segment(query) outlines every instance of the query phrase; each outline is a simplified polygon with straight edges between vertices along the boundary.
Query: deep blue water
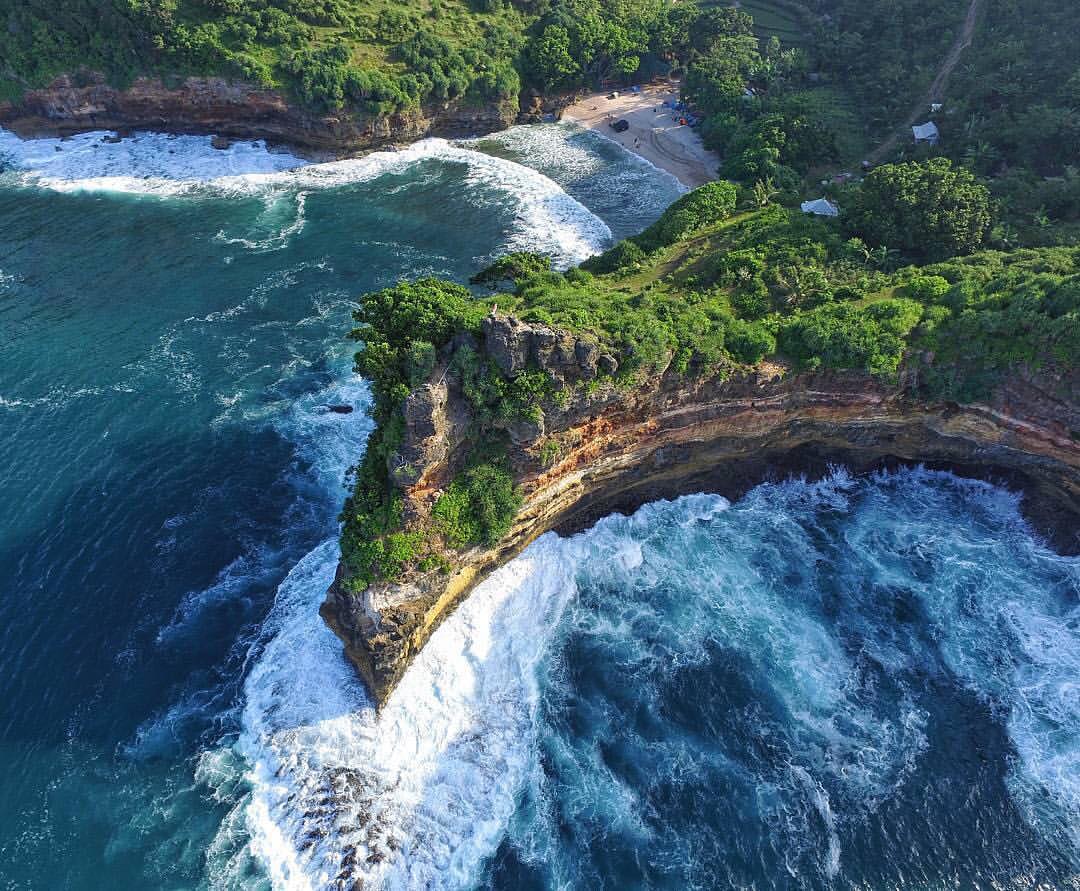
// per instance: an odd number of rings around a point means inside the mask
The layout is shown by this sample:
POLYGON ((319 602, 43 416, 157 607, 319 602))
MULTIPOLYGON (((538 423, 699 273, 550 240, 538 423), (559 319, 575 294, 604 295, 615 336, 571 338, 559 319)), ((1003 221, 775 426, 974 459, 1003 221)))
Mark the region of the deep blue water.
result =
POLYGON ((378 721, 316 610, 333 570, 342 476, 364 448, 366 387, 351 375, 347 332, 354 294, 421 272, 465 278, 505 247, 541 247, 569 263, 646 224, 678 193, 670 180, 595 137, 548 127, 511 131, 468 150, 438 143, 397 155, 293 170, 299 161, 246 146, 214 153, 203 140, 145 137, 113 147, 92 137, 27 145, 0 135, 0 321, 0 695, 0 884, 6 888, 321 888, 366 879, 372 888, 1078 887, 1080 697, 1080 566, 1033 541, 1009 493, 928 473, 759 488, 735 506, 708 496, 651 506, 564 543, 548 537, 489 581, 444 625, 378 721), (339 402, 356 407, 350 416, 326 411, 339 402))

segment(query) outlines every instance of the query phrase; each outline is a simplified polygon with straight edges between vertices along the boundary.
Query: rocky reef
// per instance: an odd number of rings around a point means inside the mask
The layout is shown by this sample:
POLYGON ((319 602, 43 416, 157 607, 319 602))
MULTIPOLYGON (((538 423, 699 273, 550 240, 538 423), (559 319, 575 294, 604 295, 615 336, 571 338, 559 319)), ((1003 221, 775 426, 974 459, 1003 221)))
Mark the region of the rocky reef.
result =
POLYGON ((487 133, 507 127, 518 117, 513 103, 468 107, 458 102, 433 105, 410 112, 381 117, 345 112, 320 114, 300 107, 280 92, 214 77, 190 77, 171 85, 156 78, 139 78, 123 89, 108 84, 102 75, 62 76, 45 88, 29 90, 17 101, 0 103, 0 125, 23 136, 64 135, 91 130, 146 130, 190 134, 210 134, 226 139, 260 139, 309 151, 340 155, 374 149, 391 143, 412 141, 429 136, 459 137, 487 133))
POLYGON ((543 370, 569 397, 528 418, 502 422, 512 474, 523 500, 509 531, 495 543, 451 552, 438 567, 410 570, 392 582, 377 582, 358 594, 344 589, 341 571, 320 610, 379 703, 384 702, 430 634, 478 582, 545 532, 574 533, 613 511, 627 511, 652 500, 705 490, 735 497, 762 480, 798 473, 821 474, 833 463, 843 463, 856 472, 913 462, 952 469, 959 474, 1000 481, 1024 491, 1028 518, 1058 549, 1080 551, 1080 375, 1073 369, 1014 375, 981 404, 932 403, 921 399, 911 370, 890 383, 861 372, 794 373, 784 365, 764 363, 753 369, 734 366, 695 375, 664 370, 630 385, 614 383, 617 360, 587 337, 495 314, 484 320, 479 337, 463 333, 441 350, 433 372, 404 401, 404 436, 386 471, 403 497, 406 522, 422 523, 465 461, 476 419, 453 357, 464 348, 490 358, 506 376, 528 369, 543 370))

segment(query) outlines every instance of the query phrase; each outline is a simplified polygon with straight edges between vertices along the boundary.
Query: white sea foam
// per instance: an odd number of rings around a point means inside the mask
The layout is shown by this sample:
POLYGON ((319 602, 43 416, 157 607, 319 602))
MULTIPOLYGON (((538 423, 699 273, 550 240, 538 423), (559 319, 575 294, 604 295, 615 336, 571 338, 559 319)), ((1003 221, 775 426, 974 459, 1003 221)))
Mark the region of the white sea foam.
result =
MULTIPOLYGON (((222 240, 259 252, 284 246, 304 225, 304 192, 368 182, 389 174, 400 173, 426 159, 464 167, 466 184, 500 191, 513 206, 515 218, 505 249, 547 250, 565 264, 576 263, 604 248, 612 239, 607 225, 566 193, 554 181, 532 169, 436 138, 426 139, 399 151, 379 151, 360 158, 323 163, 306 163, 291 155, 267 151, 261 143, 234 143, 228 150, 213 150, 208 137, 172 137, 160 134, 139 134, 114 143, 102 142, 103 133, 84 134, 69 140, 49 139, 24 140, 0 129, 0 155, 24 182, 59 191, 106 191, 165 196, 269 196, 268 214, 282 197, 292 194, 296 209, 291 221, 260 238, 219 233, 222 240)), ((491 200, 477 194, 477 201, 491 200)))
MULTIPOLYGON (((216 798, 234 805, 208 853, 213 888, 247 888, 253 864, 266 871, 277 889, 314 889, 332 886, 340 874, 378 888, 456 888, 466 884, 500 840, 529 767, 537 693, 534 666, 544 653, 545 639, 573 588, 570 563, 559 559, 561 545, 548 539, 480 586, 434 635, 378 718, 336 639, 317 614, 339 558, 336 542, 328 541, 299 561, 280 586, 273 609, 252 652, 252 668, 246 680, 238 763, 229 747, 204 754, 197 775, 216 798)), ((269 422, 297 444, 309 479, 326 492, 337 491, 346 467, 355 460, 370 422, 362 410, 368 397, 366 383, 347 374, 345 360, 335 360, 333 382, 270 413, 269 422), (326 404, 350 404, 356 409, 350 416, 328 413, 326 404)), ((140 746, 168 738, 176 718, 169 712, 140 735, 140 746)), ((177 614, 182 625, 191 607, 202 608, 203 595, 194 595, 177 614)), ((236 572, 228 571, 204 595, 211 598, 236 572)), ((243 398, 234 407, 251 420, 243 398)))
MULTIPOLYGON (((263 215, 273 230, 263 238, 231 237, 222 230, 217 233, 216 239, 224 244, 238 245, 252 252, 264 252, 280 250, 288 246, 290 238, 303 230, 306 222, 305 208, 308 192, 300 191, 293 195, 268 195, 266 201, 266 209, 263 215), (282 224, 275 226, 274 221, 279 215, 279 209, 286 204, 292 212, 289 219, 282 224)), ((264 220, 260 219, 260 226, 264 224, 264 220)))
MULTIPOLYGON (((0 409, 39 409, 54 410, 63 407, 76 400, 100 396, 105 391, 99 387, 83 387, 77 388, 55 387, 46 395, 26 398, 0 395, 0 409)), ((117 392, 127 392, 118 386, 110 388, 117 392)))
POLYGON ((0 166, 14 169, 26 180, 59 191, 109 191, 166 195, 178 193, 197 183, 203 183, 230 176, 281 171, 301 166, 307 162, 286 152, 268 151, 264 143, 239 141, 222 150, 213 148, 209 136, 176 136, 157 133, 138 133, 116 142, 106 142, 107 132, 97 131, 64 138, 23 139, 0 128, 0 166))
POLYGON ((600 141, 616 149, 626 159, 628 168, 638 174, 636 180, 641 185, 641 172, 646 171, 665 182, 673 191, 684 192, 689 190, 673 174, 658 167, 642 156, 629 150, 600 131, 590 130, 570 121, 556 124, 528 125, 514 127, 473 141, 496 143, 526 158, 528 164, 546 172, 559 170, 558 179, 562 182, 591 176, 611 174, 611 164, 589 146, 589 142, 600 141))
MULTIPOLYGON (((904 522, 893 524, 892 531, 900 536, 894 553, 915 553, 934 568, 921 596, 949 669, 1004 718, 1017 755, 1008 776, 1009 791, 1036 830, 1067 842, 1080 868, 1080 682, 1080 558, 1055 555, 1033 536, 1018 514, 1019 497, 995 486, 934 471, 918 470, 878 478, 889 486, 875 491, 882 513, 893 511, 891 491, 905 494, 904 522), (979 509, 996 534, 971 536, 968 525, 949 524, 935 507, 927 482, 952 487, 963 510, 979 509), (920 514, 920 502, 927 504, 925 514, 920 514)), ((875 523, 864 523, 851 543, 858 553, 872 554, 875 523)), ((873 571, 889 583, 904 572, 896 567, 876 561, 873 571)))
POLYGON ((467 885, 502 836, 531 763, 530 742, 537 698, 535 666, 543 655, 548 632, 573 589, 571 569, 555 540, 543 540, 483 584, 435 633, 377 717, 338 643, 317 615, 317 606, 332 578, 338 555, 335 543, 329 541, 301 560, 281 587, 267 629, 272 636, 248 676, 240 749, 249 761, 252 792, 245 806, 251 850, 265 865, 276 888, 318 888, 363 881, 368 888, 459 888, 467 885))
MULTIPOLYGON (((263 864, 278 889, 314 889, 358 882, 372 888, 467 888, 501 840, 524 789, 534 802, 558 797, 560 820, 600 821, 647 846, 653 838, 636 791, 613 774, 589 743, 545 737, 576 785, 569 799, 549 788, 538 758, 538 671, 560 616, 573 604, 563 623, 606 649, 643 693, 652 674, 703 653, 707 638, 758 663, 790 718, 790 761, 770 776, 756 776, 761 813, 784 830, 779 857, 798 876, 808 855, 826 881, 841 870, 841 830, 899 788, 925 746, 926 715, 904 695, 888 707, 878 704, 868 678, 807 603, 806 611, 788 589, 759 575, 752 558, 762 522, 784 528, 803 507, 847 513, 858 483, 841 472, 817 486, 796 482, 761 489, 744 504, 738 520, 719 520, 731 507, 720 497, 697 496, 647 507, 629 518, 611 517, 572 541, 544 538, 486 582, 439 628, 378 717, 316 609, 337 565, 336 545, 329 541, 300 561, 281 587, 266 630, 268 639, 247 680, 241 741, 251 790, 221 830, 232 838, 242 818, 248 842, 233 848, 221 837, 220 885, 226 888, 252 856, 263 864), (600 611, 573 598, 579 571, 601 590, 623 591, 600 611), (662 592, 676 580, 677 588, 666 603, 662 592)), ((999 597, 1016 579, 987 591, 989 612, 957 610, 946 577, 926 606, 952 628, 942 640, 952 667, 982 694, 1004 704, 1020 759, 1009 783, 1034 820, 1068 831, 1076 822, 1078 644, 1076 607, 1054 612, 1034 581, 1021 597, 999 597), (987 668, 988 647, 1014 656, 987 668)), ((539 862, 560 855, 547 847, 559 835, 543 815, 511 837, 522 858, 539 862)), ((792 551, 765 563, 798 566, 814 580, 813 536, 795 532, 784 540, 792 551)), ((618 713, 592 711, 593 733, 616 742, 618 713)), ((963 574, 976 565, 954 541, 944 551, 963 574)), ((889 674, 900 686, 901 659, 868 638, 874 656, 900 667, 889 674)), ((973 484, 968 498, 1009 499, 997 490, 973 484)), ((663 741, 641 741, 664 769, 663 741)), ((880 561, 872 570, 886 580, 891 567, 880 561)), ((858 527, 872 534, 877 524, 867 515, 858 527)), ((208 757, 207 772, 216 772, 220 753, 208 757)), ((343 457, 331 449, 327 470, 343 457)), ((927 519, 941 527, 941 512, 927 519)), ((907 472, 914 489, 920 474, 907 472)), ((917 515, 911 533, 921 537, 917 515)))

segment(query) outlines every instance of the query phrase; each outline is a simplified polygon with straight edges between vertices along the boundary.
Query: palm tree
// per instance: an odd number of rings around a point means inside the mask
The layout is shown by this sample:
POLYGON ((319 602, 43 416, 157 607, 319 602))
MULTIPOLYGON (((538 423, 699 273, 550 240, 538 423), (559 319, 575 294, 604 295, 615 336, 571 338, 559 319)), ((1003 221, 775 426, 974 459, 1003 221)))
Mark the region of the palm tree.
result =
POLYGON ((899 252, 884 245, 880 245, 872 250, 870 257, 870 262, 877 268, 883 271, 889 271, 894 265, 899 256, 899 252))
POLYGON ((753 190, 754 199, 755 203, 760 209, 768 206, 777 193, 772 177, 767 177, 763 180, 759 180, 754 183, 753 190))

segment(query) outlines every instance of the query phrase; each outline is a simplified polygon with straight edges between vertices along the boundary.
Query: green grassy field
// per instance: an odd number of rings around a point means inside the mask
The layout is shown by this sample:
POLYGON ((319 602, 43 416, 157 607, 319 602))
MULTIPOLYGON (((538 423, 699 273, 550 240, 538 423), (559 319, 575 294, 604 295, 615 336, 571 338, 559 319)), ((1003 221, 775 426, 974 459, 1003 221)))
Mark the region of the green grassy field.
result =
POLYGON ((766 39, 776 35, 784 45, 800 47, 804 45, 807 38, 805 25, 800 15, 787 4, 770 0, 742 0, 739 7, 752 16, 755 24, 755 33, 761 38, 766 39))
MULTIPOLYGON (((764 41, 775 35, 785 46, 800 47, 805 46, 808 38, 806 23, 797 6, 783 0, 741 0, 737 5, 739 9, 751 15, 754 20, 754 33, 764 41)), ((698 5, 704 8, 736 5, 724 0, 705 0, 698 5)))

